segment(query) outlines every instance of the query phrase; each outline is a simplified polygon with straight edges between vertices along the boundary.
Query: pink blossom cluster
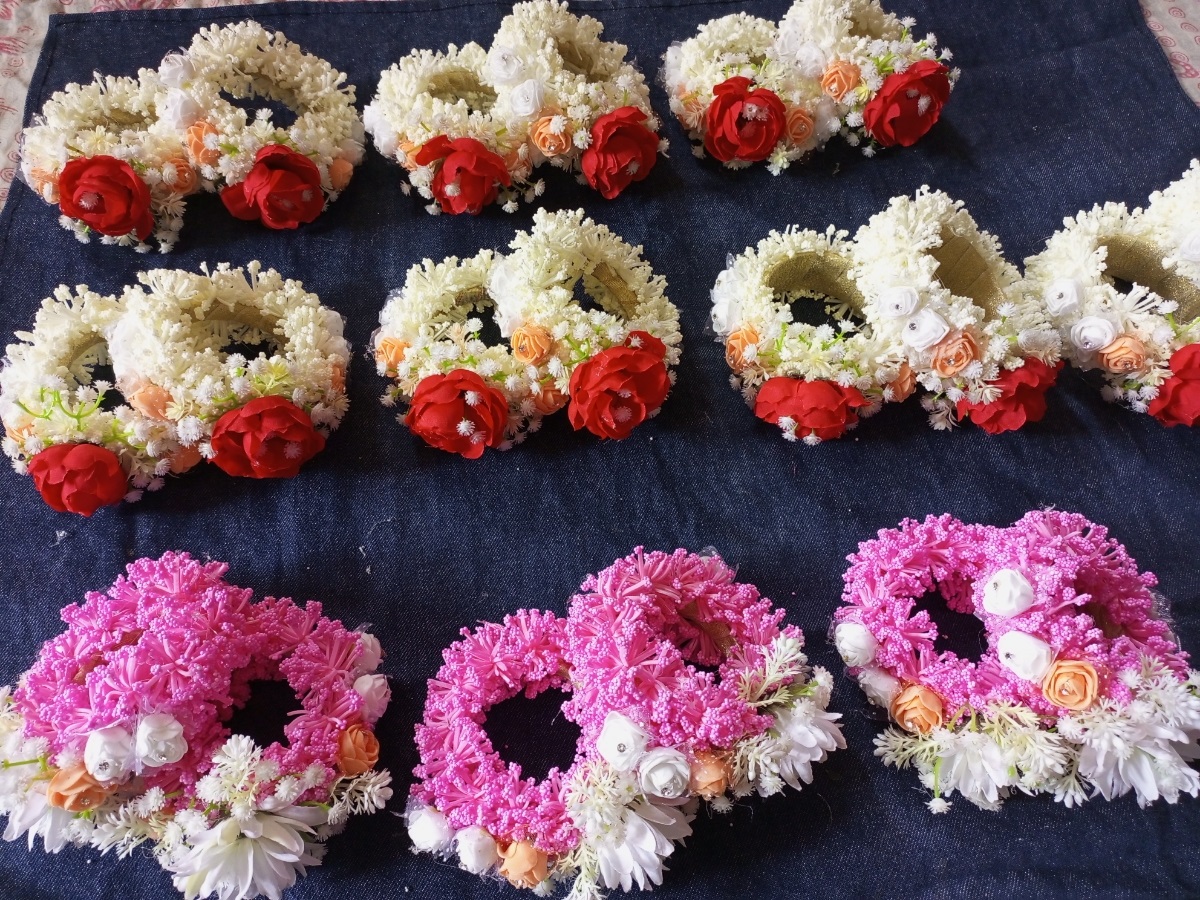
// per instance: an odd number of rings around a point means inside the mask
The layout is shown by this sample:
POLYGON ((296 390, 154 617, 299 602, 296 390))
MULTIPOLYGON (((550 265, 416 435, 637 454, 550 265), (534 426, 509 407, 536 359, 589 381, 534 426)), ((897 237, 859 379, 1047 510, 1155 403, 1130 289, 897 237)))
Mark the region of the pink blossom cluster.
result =
POLYGON ((361 636, 324 617, 318 602, 300 606, 285 598, 252 603, 252 591, 225 583, 226 564, 197 562, 185 553, 168 552, 159 559, 140 559, 104 593, 88 592, 84 603, 67 606, 61 613, 68 630, 45 644, 36 662, 22 679, 13 697, 29 737, 46 737, 53 753, 68 751, 81 758, 90 731, 119 725, 132 733, 140 716, 168 713, 180 723, 189 748, 180 762, 142 771, 146 787, 161 787, 169 794, 180 791, 175 804, 185 806, 194 795, 194 785, 211 767, 213 754, 230 735, 224 724, 249 698, 251 681, 286 679, 301 701, 302 711, 285 729, 288 745, 272 744, 263 755, 280 763, 281 774, 299 773, 315 762, 325 767, 333 778, 338 733, 359 716, 363 700, 352 688, 354 664, 363 651, 361 636))
POLYGON ((413 771, 420 781, 413 787, 411 796, 439 810, 456 829, 478 825, 490 833, 514 841, 527 840, 552 857, 571 851, 580 841, 566 809, 562 792, 575 766, 567 774, 553 768, 542 781, 523 777, 520 765, 505 762, 494 748, 484 727, 489 708, 521 694, 531 698, 548 689, 568 689, 564 620, 548 612, 522 610, 505 618, 502 624, 485 623, 473 632, 464 628, 461 639, 443 651, 444 665, 429 683, 423 723, 416 727, 416 740, 421 762, 413 771))
POLYGON ((608 713, 618 711, 649 732, 657 745, 698 750, 730 748, 745 737, 763 732, 773 721, 739 697, 740 675, 760 663, 771 642, 782 633, 803 640, 798 628, 779 626, 785 611, 773 608, 754 586, 735 582, 735 574, 718 556, 703 556, 682 551, 645 553, 639 546, 634 553, 586 580, 572 602, 566 629, 574 692, 563 713, 582 728, 582 745, 593 748, 608 713))
POLYGON ((1132 699, 1119 674, 1140 668, 1143 656, 1162 661, 1182 678, 1187 676, 1186 659, 1157 610, 1154 574, 1141 573, 1122 545, 1108 537, 1107 530, 1078 514, 1035 510, 1008 528, 964 524, 950 515, 903 521, 898 528, 880 530, 877 539, 861 543, 845 575, 844 606, 835 613, 835 622, 856 622, 866 627, 878 643, 874 664, 906 683, 918 683, 935 691, 944 701, 947 715, 967 716, 996 702, 1017 703, 1052 718, 1063 712, 1045 699, 1040 685, 1021 678, 1000 662, 996 643, 1006 632, 1021 631, 1048 643, 1057 658, 1086 661, 1096 669, 1101 696, 1123 703, 1132 699), (926 611, 913 612, 917 601, 932 591, 939 592, 951 610, 981 619, 988 637, 988 647, 978 662, 934 650, 938 630, 926 611), (1016 570, 1031 584, 1036 599, 1026 611, 1008 617, 987 612, 983 603, 986 583, 1000 570, 1016 570))

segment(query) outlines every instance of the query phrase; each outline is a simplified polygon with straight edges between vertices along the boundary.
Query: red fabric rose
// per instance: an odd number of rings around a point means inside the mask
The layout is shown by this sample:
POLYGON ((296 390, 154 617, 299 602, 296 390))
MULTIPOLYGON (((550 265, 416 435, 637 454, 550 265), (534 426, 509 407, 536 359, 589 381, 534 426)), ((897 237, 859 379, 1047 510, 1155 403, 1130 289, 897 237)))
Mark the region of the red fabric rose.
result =
POLYGON ((880 89, 863 110, 864 127, 881 146, 911 146, 927 133, 938 120, 942 109, 950 94, 949 69, 943 64, 933 60, 923 60, 912 65, 903 72, 890 75, 884 81, 880 89))
POLYGON ((1148 412, 1167 426, 1183 425, 1194 426, 1200 419, 1200 344, 1190 344, 1175 351, 1168 364, 1173 374, 1159 388, 1158 394, 1148 407, 1148 412))
POLYGON ((37 489, 47 504, 58 512, 72 512, 90 517, 100 507, 119 503, 127 492, 127 477, 117 456, 108 449, 89 443, 68 443, 54 445, 36 454, 28 463, 28 470, 37 489))
POLYGON ((960 400, 957 405, 957 413, 960 419, 968 418, 991 435, 1019 429, 1027 423, 1039 421, 1044 415, 1047 407, 1045 397, 1046 391, 1052 386, 1063 363, 1059 363, 1052 367, 1036 359, 1029 358, 1021 368, 1005 371, 989 384, 1002 388, 1001 396, 991 403, 983 404, 960 400))
POLYGON ((498 192, 498 184, 507 187, 511 184, 511 176, 502 158, 476 139, 464 137, 451 141, 446 135, 439 135, 424 144, 415 156, 417 166, 427 166, 440 160, 441 164, 433 177, 430 187, 443 212, 455 214, 467 212, 476 216, 484 206, 495 202, 498 192))
POLYGON ((503 393, 488 384, 475 372, 465 369, 455 369, 448 373, 428 376, 419 382, 404 422, 409 428, 431 446, 472 459, 478 459, 488 447, 496 448, 504 441, 509 415, 508 402, 503 393))
POLYGON ((138 239, 144 241, 152 233, 154 222, 150 207, 150 190, 128 163, 106 155, 73 159, 65 165, 59 177, 60 208, 64 215, 80 221, 101 234, 118 237, 136 232, 138 239))
POLYGON ((568 414, 574 430, 585 428, 601 438, 623 439, 662 405, 671 387, 665 361, 666 348, 662 341, 644 331, 633 331, 627 338, 624 346, 608 348, 577 366, 572 374, 569 385, 570 404, 568 414))
POLYGON ((312 161, 302 154, 278 144, 269 144, 259 149, 252 169, 244 181, 224 188, 221 193, 223 203, 232 215, 242 220, 259 221, 272 229, 295 229, 299 224, 312 222, 323 210, 325 202, 319 169, 312 161))
POLYGON ((656 163, 659 140, 658 135, 644 125, 648 117, 636 106, 625 106, 598 118, 591 131, 592 142, 581 156, 582 171, 591 186, 600 192, 605 199, 614 199, 631 183, 645 179, 656 163))
POLYGON ((210 460, 229 475, 258 478, 288 478, 297 475, 301 466, 325 447, 325 438, 315 430, 309 414, 289 400, 278 395, 253 399, 243 406, 222 415, 213 428, 211 443, 213 454, 210 460))
POLYGON ((789 418, 795 423, 794 434, 800 438, 814 436, 822 441, 840 438, 849 427, 857 423, 856 409, 868 405, 868 401, 857 388, 841 386, 834 382, 823 380, 811 381, 787 377, 772 377, 764 383, 757 394, 754 410, 756 416, 772 424, 778 425, 781 418, 789 418))
POLYGON ((728 79, 714 88, 714 99, 707 109, 705 123, 705 149, 713 157, 723 162, 738 160, 752 162, 763 160, 769 155, 782 136, 786 126, 786 110, 780 98, 772 91, 762 88, 750 90, 752 83, 748 78, 737 76, 728 79))

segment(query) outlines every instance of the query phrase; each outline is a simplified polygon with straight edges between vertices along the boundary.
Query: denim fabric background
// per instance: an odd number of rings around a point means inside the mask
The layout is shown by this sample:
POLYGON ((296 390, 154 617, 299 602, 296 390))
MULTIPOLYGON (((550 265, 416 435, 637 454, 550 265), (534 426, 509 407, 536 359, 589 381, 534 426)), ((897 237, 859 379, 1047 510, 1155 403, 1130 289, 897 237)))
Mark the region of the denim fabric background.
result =
MULTIPOLYGON (((949 511, 967 520, 1004 524, 1039 506, 1077 510, 1107 525, 1162 582, 1184 647, 1200 653, 1200 449, 1197 434, 1110 406, 1077 372, 1065 372, 1042 423, 996 438, 970 426, 948 435, 929 430, 916 399, 867 421, 847 439, 812 448, 786 443, 730 390, 720 347, 706 328, 709 290, 727 255, 788 224, 855 229, 892 197, 928 183, 964 200, 982 227, 997 233, 1014 262, 1036 252, 1066 216, 1105 199, 1140 204, 1200 154, 1200 114, 1185 98, 1132 0, 977 2, 897 0, 891 7, 939 35, 964 73, 939 125, 919 146, 869 159, 836 144, 809 164, 773 178, 762 165, 736 174, 694 158, 676 121, 664 125, 674 149, 645 182, 611 203, 548 170, 547 204, 587 211, 645 250, 681 310, 685 349, 677 386, 660 416, 619 444, 572 432, 561 414, 522 447, 471 462, 422 446, 376 402, 384 386, 367 354, 352 363, 352 410, 326 451, 290 482, 232 480, 209 466, 138 503, 85 519, 50 512, 26 478, 0 473, 0 617, 0 684, 18 678, 44 641, 61 630, 58 608, 108 584, 131 559, 176 548, 231 563, 229 579, 261 593, 321 600, 349 625, 372 622, 386 647, 395 700, 379 728, 401 811, 415 759, 410 736, 441 653, 463 627, 528 605, 562 611, 582 577, 634 548, 715 547, 807 631, 813 659, 839 674, 832 706, 844 714, 849 749, 834 754, 804 791, 743 803, 728 817, 700 818, 688 846, 671 859, 663 900, 765 897, 1197 896, 1200 892, 1200 800, 1141 810, 1130 797, 1069 812, 1048 798, 1015 797, 997 814, 956 799, 950 815, 929 815, 914 774, 884 768, 871 754, 879 722, 825 640, 847 552, 900 518, 949 511)), ((76 241, 29 189, 16 187, 0 222, 0 334, 28 326, 39 301, 61 281, 116 292, 142 267, 260 260, 305 283, 347 318, 348 337, 362 350, 387 293, 417 260, 503 247, 531 213, 432 218, 398 190, 402 174, 372 150, 347 191, 317 222, 296 232, 274 232, 229 218, 215 195, 191 200, 178 252, 160 257, 76 241)), ((255 17, 346 71, 365 104, 382 69, 411 48, 489 40, 507 8, 503 2, 417 1, 330 7, 301 3, 249 10, 193 10, 55 18, 33 83, 26 120, 58 89, 93 73, 131 74, 188 41, 200 25, 255 17)), ((295 898, 519 896, 409 851, 401 819, 382 813, 354 823, 330 845, 326 864, 292 890, 295 898)), ((0 846, 0 897, 169 897, 169 879, 145 853, 123 861, 74 848, 53 857, 7 843, 0 846)), ((743 8, 776 19, 788 4, 775 2, 581 2, 650 74, 670 41, 686 38, 701 21, 743 8)), ((547 702, 504 706, 496 742, 524 762, 568 764, 573 731, 547 702)))

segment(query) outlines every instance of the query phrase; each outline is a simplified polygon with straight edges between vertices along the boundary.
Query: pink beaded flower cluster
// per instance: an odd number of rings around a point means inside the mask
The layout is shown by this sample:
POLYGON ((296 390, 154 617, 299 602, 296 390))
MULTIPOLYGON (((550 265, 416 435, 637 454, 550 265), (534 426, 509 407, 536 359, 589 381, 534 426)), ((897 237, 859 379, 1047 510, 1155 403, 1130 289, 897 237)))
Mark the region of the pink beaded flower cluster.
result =
POLYGON ((71 842, 127 852, 146 841, 183 893, 248 898, 264 893, 275 896, 321 857, 320 843, 353 813, 375 811, 390 797, 388 772, 376 769, 379 747, 372 728, 391 697, 385 676, 374 674, 382 656, 377 639, 321 615, 321 604, 269 598, 253 604, 251 591, 225 583, 226 564, 196 562, 184 553, 166 553, 160 560, 140 559, 104 593, 93 592, 61 613, 68 630, 49 641, 10 697, 6 690, 0 715, 1 744, 0 810, 10 817, 5 839, 40 835, 49 851, 71 842), (286 741, 259 748, 249 737, 231 734, 226 721, 250 699, 253 681, 285 680, 301 704, 284 731, 286 741), (231 876, 239 889, 225 893, 231 876))
POLYGON ((414 850, 444 855, 455 853, 460 867, 483 876, 496 869, 515 886, 547 891, 554 882, 574 878, 573 897, 599 897, 604 889, 658 886, 675 843, 689 836, 698 798, 723 811, 732 807, 727 795, 771 794, 812 780, 812 765, 843 744, 836 715, 827 712, 830 675, 808 667, 799 629, 779 625, 784 615, 715 556, 637 551, 585 581, 566 618, 524 610, 497 624, 485 624, 445 651, 445 664, 430 684, 424 722, 416 728, 421 759, 407 814, 414 850), (532 696, 552 687, 570 693, 562 714, 581 728, 575 762, 565 773, 554 768, 542 782, 522 777, 520 766, 502 761, 483 729, 490 706, 521 693, 532 696))
POLYGON ((1076 513, 1032 512, 1008 529, 965 524, 948 515, 906 522, 861 545, 845 576, 844 606, 835 615, 834 640, 843 659, 872 702, 886 708, 897 725, 877 739, 877 753, 888 765, 915 766, 934 796, 930 809, 943 812, 954 789, 979 806, 995 809, 1014 788, 1026 793, 1049 792, 1070 807, 1097 793, 1108 799, 1134 790, 1141 804, 1200 792, 1200 776, 1186 764, 1200 735, 1200 679, 1159 614, 1154 575, 1138 571, 1135 561, 1104 529, 1076 513), (982 623, 987 644, 978 661, 937 649, 938 627, 919 602, 930 595, 954 612, 977 617, 982 623))

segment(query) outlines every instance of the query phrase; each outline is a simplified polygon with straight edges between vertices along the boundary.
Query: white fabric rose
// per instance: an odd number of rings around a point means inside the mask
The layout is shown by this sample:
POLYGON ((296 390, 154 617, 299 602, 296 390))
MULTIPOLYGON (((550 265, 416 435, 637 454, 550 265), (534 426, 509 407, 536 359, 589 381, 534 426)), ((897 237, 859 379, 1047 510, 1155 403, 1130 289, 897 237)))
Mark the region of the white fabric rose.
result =
POLYGON ((448 848, 454 835, 446 817, 432 807, 424 805, 413 805, 406 813, 406 817, 409 837, 415 850, 423 852, 440 853, 448 848))
POLYGON ((1196 229, 1186 235, 1180 244, 1177 253, 1178 257, 1189 262, 1196 263, 1200 263, 1200 229, 1196 229))
POLYGON ((161 81, 169 88, 181 88, 195 76, 195 69, 189 57, 180 53, 172 53, 165 56, 160 64, 158 71, 161 81))
POLYGON ((807 39, 801 28, 785 25, 780 29, 775 45, 775 50, 778 57, 785 62, 790 62, 805 78, 819 80, 825 69, 828 61, 826 53, 819 45, 807 39))
POLYGON ((521 83, 514 88, 510 96, 510 108, 516 116, 524 118, 532 118, 540 113, 543 107, 545 98, 545 90, 541 82, 536 79, 530 79, 521 83))
POLYGON ((619 771, 624 772, 632 770, 645 751, 649 735, 621 713, 613 711, 608 713, 597 741, 597 750, 603 759, 619 771))
POLYGON ((488 61, 492 79, 497 85, 504 86, 515 84, 523 79, 526 69, 523 62, 513 49, 502 46, 493 46, 489 53, 488 61))
POLYGON ((1113 323, 1106 319, 1096 316, 1087 316, 1082 318, 1073 325, 1070 332, 1070 339, 1077 348, 1086 352, 1095 352, 1101 350, 1116 338, 1116 329, 1113 323))
POLYGON ((373 102, 365 106, 363 112, 363 121, 366 131, 370 133, 378 150, 384 157, 393 158, 399 149, 399 139, 398 134, 388 121, 380 106, 373 102))
POLYGON ((916 289, 904 286, 893 286, 883 291, 880 296, 879 303, 882 315, 888 318, 902 318, 911 315, 918 305, 920 297, 916 289))
POLYGON ((984 587, 983 607, 988 613, 1008 617, 1019 615, 1029 609, 1036 601, 1036 596, 1032 585, 1021 572, 1014 569, 1003 569, 993 574, 984 587))
POLYGON ((164 713, 156 713, 142 717, 137 726, 135 740, 135 752, 137 760, 142 766, 153 768, 178 762, 187 753, 188 743, 183 734, 183 725, 171 715, 164 713))
POLYGON ((111 782, 121 779, 131 771, 134 763, 134 752, 133 739, 127 730, 119 726, 111 726, 90 732, 86 741, 84 753, 84 764, 87 771, 100 782, 111 782))
POLYGON ((191 96, 181 90, 173 89, 168 92, 166 101, 160 117, 171 129, 178 131, 184 131, 203 117, 204 110, 191 96))
POLYGON ((1071 278, 1065 278, 1056 280, 1047 287, 1043 296, 1044 303, 1049 313, 1053 316, 1059 317, 1072 314, 1079 308, 1081 293, 1079 282, 1071 278))
POLYGON ((386 709, 391 697, 389 685, 385 676, 378 674, 363 674, 354 681, 353 688, 363 699, 362 713, 367 725, 373 725, 382 715, 386 709))
POLYGON ((1054 651, 1047 643, 1032 635, 1017 631, 1010 631, 1001 636, 997 645, 998 655, 1001 663, 1020 678, 1033 682, 1040 683, 1050 668, 1054 660, 1054 651))
MULTIPOLYGON (((374 672, 379 666, 384 655, 378 638, 367 632, 360 632, 361 653, 355 665, 355 674, 366 674, 374 672)), ((342 334, 339 328, 338 335, 342 334)))
POLYGON ((936 344, 944 338, 950 331, 950 327, 943 317, 932 309, 926 307, 908 319, 904 327, 902 339, 905 344, 918 351, 923 351, 936 344))
POLYGON ((857 679, 862 689, 871 703, 888 709, 892 701, 900 691, 901 686, 899 680, 881 669, 869 666, 858 673, 857 679))
POLYGON ((834 633, 834 641, 836 649, 846 665, 852 667, 861 667, 869 665, 874 659, 878 648, 878 643, 871 631, 861 624, 852 622, 845 622, 836 626, 834 633))
POLYGON ((473 874, 482 875, 498 863, 499 857, 497 842, 483 827, 472 826, 460 830, 455 834, 454 838, 461 868, 473 874))
POLYGON ((638 780, 642 791, 648 795, 669 799, 674 799, 683 795, 687 790, 690 779, 690 764, 686 757, 678 751, 670 748, 657 748, 644 754, 638 766, 638 780))
POLYGON ((712 326, 717 335, 726 336, 734 330, 739 323, 741 314, 741 279, 736 276, 730 268, 721 272, 711 292, 712 310, 711 314, 712 326))

